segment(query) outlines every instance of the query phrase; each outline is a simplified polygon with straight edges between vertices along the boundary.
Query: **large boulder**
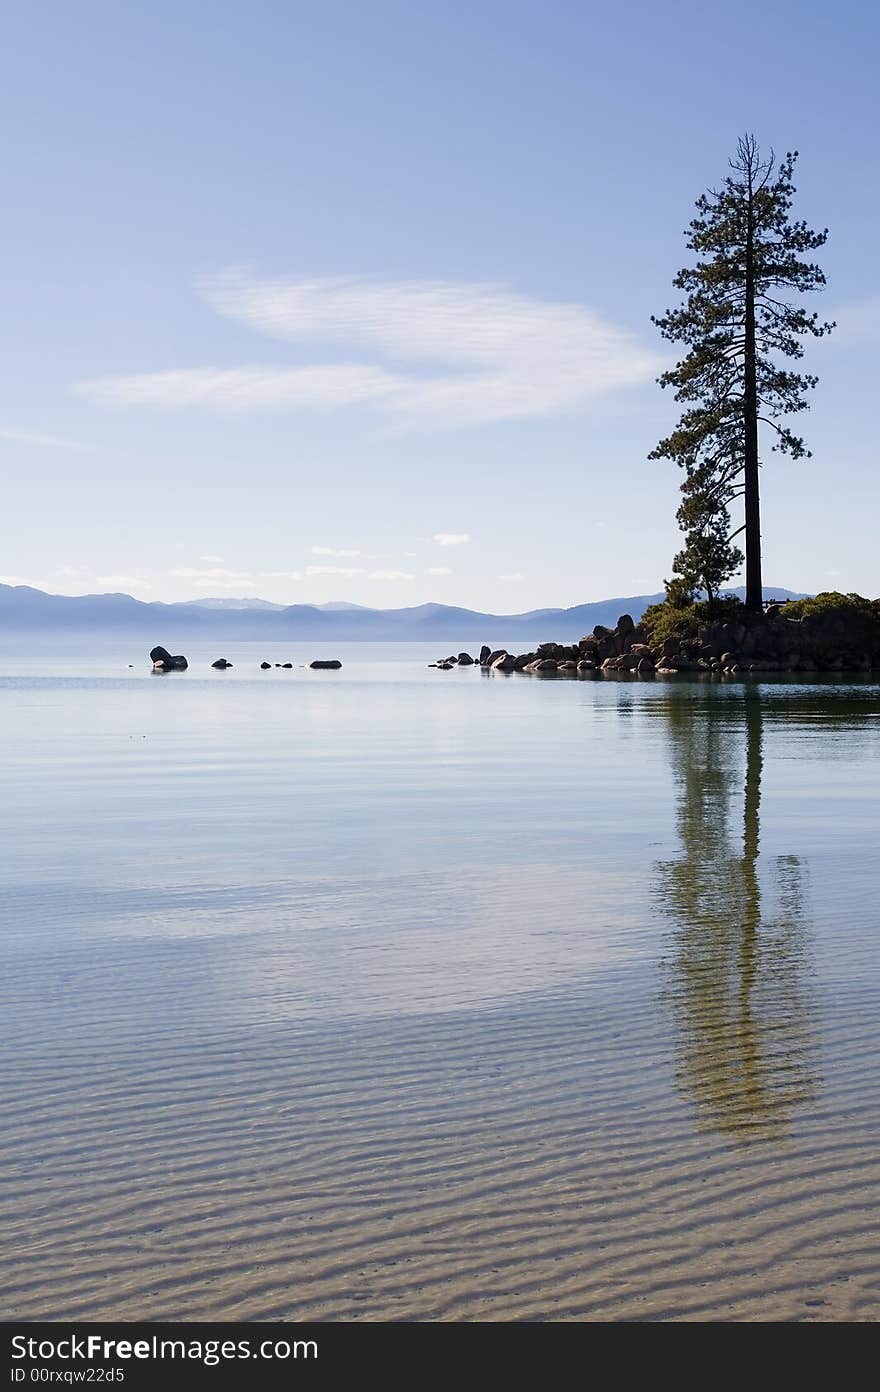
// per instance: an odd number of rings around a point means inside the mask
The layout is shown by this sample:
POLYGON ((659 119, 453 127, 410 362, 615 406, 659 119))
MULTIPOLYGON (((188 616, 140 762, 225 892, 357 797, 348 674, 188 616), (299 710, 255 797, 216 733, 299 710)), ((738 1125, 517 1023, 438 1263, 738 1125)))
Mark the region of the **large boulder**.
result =
POLYGON ((185 670, 189 667, 186 657, 182 655, 171 655, 163 646, 156 646, 150 652, 150 657, 155 671, 176 671, 185 670))
POLYGON ((458 665, 465 666, 474 665, 474 660, 466 651, 458 654, 458 665))
POLYGON ((486 645, 482 645, 479 659, 480 665, 485 666, 489 665, 489 661, 491 653, 491 649, 486 645))
POLYGON ((505 673, 514 671, 516 658, 505 652, 497 656, 491 665, 493 671, 505 673))

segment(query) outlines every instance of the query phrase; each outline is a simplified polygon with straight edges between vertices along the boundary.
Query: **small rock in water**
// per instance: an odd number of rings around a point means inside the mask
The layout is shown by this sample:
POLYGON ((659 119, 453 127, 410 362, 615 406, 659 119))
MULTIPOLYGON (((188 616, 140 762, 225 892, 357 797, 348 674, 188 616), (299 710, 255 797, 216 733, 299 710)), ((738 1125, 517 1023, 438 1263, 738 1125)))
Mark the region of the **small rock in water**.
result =
POLYGON ((431 665, 435 666, 439 670, 451 670, 454 664, 444 660, 431 665))
POLYGON ((214 661, 211 665, 213 669, 222 670, 232 667, 233 664, 222 658, 221 658, 214 661))
POLYGON ((467 652, 463 652, 458 655, 457 664, 463 666, 474 665, 474 660, 467 652))
POLYGON ((483 645, 481 648, 479 661, 482 666, 488 665, 491 652, 491 650, 487 645, 483 645))
POLYGON ((336 659, 330 660, 314 660, 309 663, 310 669, 323 670, 337 670, 342 668, 342 661, 336 659))
POLYGON ((171 655, 164 647, 156 646, 150 652, 150 658, 156 671, 186 670, 189 665, 184 655, 171 655))
POLYGON ((264 661, 260 664, 261 670, 268 670, 272 667, 270 663, 264 661))
POLYGON ((292 669, 293 665, 290 661, 282 664, 277 664, 286 669, 292 669))

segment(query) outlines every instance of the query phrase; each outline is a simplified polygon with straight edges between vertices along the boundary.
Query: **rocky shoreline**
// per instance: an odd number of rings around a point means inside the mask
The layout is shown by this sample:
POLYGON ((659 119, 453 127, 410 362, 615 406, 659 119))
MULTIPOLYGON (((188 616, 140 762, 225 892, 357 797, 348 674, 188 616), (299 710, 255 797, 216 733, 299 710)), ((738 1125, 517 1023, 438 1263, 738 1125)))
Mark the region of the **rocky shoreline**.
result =
POLYGON ((840 616, 808 615, 802 618, 787 618, 781 605, 743 619, 703 624, 692 637, 668 637, 652 644, 647 629, 624 613, 613 630, 600 625, 574 645, 546 642, 533 651, 519 654, 483 646, 478 660, 464 652, 429 665, 440 670, 472 665, 499 673, 522 672, 543 677, 630 674, 648 676, 684 673, 736 676, 801 673, 868 673, 880 670, 880 645, 840 616))

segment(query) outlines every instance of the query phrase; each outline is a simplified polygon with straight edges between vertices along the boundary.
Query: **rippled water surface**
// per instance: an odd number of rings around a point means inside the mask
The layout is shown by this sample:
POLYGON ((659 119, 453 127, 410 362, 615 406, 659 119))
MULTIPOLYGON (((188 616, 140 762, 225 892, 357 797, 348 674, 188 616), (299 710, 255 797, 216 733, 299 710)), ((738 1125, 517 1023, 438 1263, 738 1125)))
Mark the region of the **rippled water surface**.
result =
POLYGON ((880 696, 877 685, 554 679, 426 669, 447 647, 349 645, 338 652, 227 645, 232 671, 211 672, 212 652, 188 645, 188 673, 151 676, 140 643, 115 643, 88 662, 81 651, 0 652, 3 1131, 3 1315, 34 1318, 876 1318, 880 1312, 880 968, 878 964, 880 696), (342 656, 342 672, 259 670, 258 662, 342 656))

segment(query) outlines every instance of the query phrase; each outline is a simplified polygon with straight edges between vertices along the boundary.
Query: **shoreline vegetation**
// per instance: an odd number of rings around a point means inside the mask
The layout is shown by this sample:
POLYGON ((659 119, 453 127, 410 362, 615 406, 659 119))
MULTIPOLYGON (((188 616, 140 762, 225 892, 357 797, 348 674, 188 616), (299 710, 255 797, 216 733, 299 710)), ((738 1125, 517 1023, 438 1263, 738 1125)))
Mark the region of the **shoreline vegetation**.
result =
MULTIPOLYGON (((827 592, 813 598, 774 605, 758 612, 732 597, 678 606, 667 601, 648 608, 637 625, 629 614, 622 615, 613 629, 600 625, 574 645, 546 642, 533 651, 518 654, 482 647, 478 665, 500 673, 521 672, 541 676, 582 676, 625 673, 646 676, 684 673, 723 676, 766 674, 865 674, 880 670, 880 599, 871 601, 858 596, 827 592)), ((475 663, 468 653, 429 664, 441 670, 475 663)))

